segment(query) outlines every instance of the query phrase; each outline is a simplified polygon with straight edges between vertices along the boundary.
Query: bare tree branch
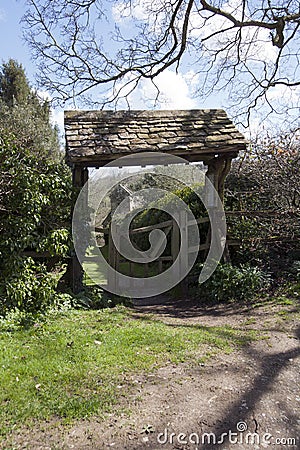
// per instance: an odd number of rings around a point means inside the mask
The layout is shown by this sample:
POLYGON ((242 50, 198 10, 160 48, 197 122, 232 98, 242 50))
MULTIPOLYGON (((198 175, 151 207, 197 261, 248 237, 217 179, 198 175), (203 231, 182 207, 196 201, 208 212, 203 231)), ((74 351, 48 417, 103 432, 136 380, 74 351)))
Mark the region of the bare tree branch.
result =
POLYGON ((100 104, 114 103, 123 96, 127 96, 146 79, 153 80, 167 70, 173 68, 178 71, 179 65, 186 70, 189 63, 192 71, 199 76, 199 85, 196 90, 202 98, 214 92, 229 92, 229 102, 244 122, 248 123, 250 113, 263 105, 272 112, 277 109, 274 93, 281 87, 295 89, 300 85, 299 44, 300 10, 298 0, 267 0, 257 1, 243 0, 240 5, 220 0, 175 0, 163 2, 156 0, 130 0, 105 2, 100 0, 27 0, 28 10, 23 20, 26 39, 33 51, 33 56, 39 63, 40 82, 62 103, 77 99, 83 103, 88 99, 100 104))

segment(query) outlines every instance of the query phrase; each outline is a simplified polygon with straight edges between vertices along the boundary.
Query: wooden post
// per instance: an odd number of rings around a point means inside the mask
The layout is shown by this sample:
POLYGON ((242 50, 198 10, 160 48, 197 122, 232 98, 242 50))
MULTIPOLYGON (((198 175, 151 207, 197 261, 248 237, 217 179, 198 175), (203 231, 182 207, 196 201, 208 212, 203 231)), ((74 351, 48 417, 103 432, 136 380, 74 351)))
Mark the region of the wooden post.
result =
POLYGON ((224 204, 224 189, 225 181, 227 176, 230 171, 231 167, 231 163, 232 159, 230 158, 226 158, 224 161, 224 163, 222 169, 219 174, 218 187, 218 192, 221 200, 224 204))
POLYGON ((184 211, 180 211, 180 219, 181 241, 181 245, 182 251, 180 252, 181 258, 180 265, 180 269, 184 274, 187 270, 188 266, 188 223, 187 212, 183 210, 184 211))
MULTIPOLYGON (((84 272, 82 267, 74 250, 71 261, 71 278, 70 282, 72 291, 75 295, 83 290, 83 278, 84 272)), ((81 188, 82 188, 88 179, 88 168, 79 167, 75 165, 73 169, 72 176, 72 182, 74 189, 75 187, 75 192, 73 198, 72 215, 73 217, 73 212, 76 201, 81 188)), ((83 207, 87 207, 87 198, 85 198, 83 207)))
MULTIPOLYGON (((180 280, 183 274, 187 272, 188 264, 188 219, 186 211, 180 211, 178 215, 178 223, 174 217, 171 239, 171 248, 172 264, 174 265, 176 259, 179 255, 179 264, 177 268, 173 268, 173 274, 174 280, 180 280)), ((181 297, 187 294, 187 276, 174 289, 174 293, 176 297, 181 296, 181 297)))
POLYGON ((108 284, 112 289, 119 288, 117 285, 118 277, 116 272, 120 272, 120 255, 119 250, 121 250, 121 242, 120 225, 111 222, 109 231, 108 252, 108 261, 109 265, 108 276, 108 284), (114 227, 114 236, 116 243, 114 241, 112 237, 112 227, 114 227))
MULTIPOLYGON (((180 267, 180 278, 182 274, 187 272, 188 266, 188 260, 189 256, 188 249, 188 219, 186 211, 180 211, 180 226, 181 236, 180 267)), ((187 274, 182 280, 180 284, 180 290, 181 296, 186 296, 188 292, 188 285, 187 274)))
POLYGON ((149 263, 145 263, 144 266, 144 277, 148 277, 149 275, 149 263))
MULTIPOLYGON (((210 183, 211 183, 215 187, 217 182, 216 175, 215 159, 213 159, 209 161, 208 160, 207 165, 208 169, 205 175, 205 189, 206 203, 208 208, 213 208, 215 205, 215 192, 212 191, 210 183), (211 181, 209 183, 207 180, 211 181)), ((207 246, 207 250, 204 251, 204 254, 208 254, 210 242, 211 240, 211 225, 209 222, 209 225, 206 237, 205 244, 207 246)))
MULTIPOLYGON (((178 266, 176 269, 174 266, 175 261, 177 258, 180 246, 180 231, 176 220, 174 218, 173 221, 172 231, 171 238, 171 245, 172 267, 172 276, 174 281, 176 281, 179 279, 179 273, 178 266)), ((178 288, 176 285, 173 289, 174 296, 178 298, 178 288)), ((177 284, 177 282, 176 283, 173 284, 177 284)))
MULTIPOLYGON (((224 163, 223 170, 221 171, 219 175, 218 186, 218 190, 220 198, 223 204, 224 204, 224 189, 226 178, 231 168, 231 163, 232 159, 227 157, 224 161, 224 163)), ((226 242, 223 254, 223 258, 225 263, 230 263, 231 259, 230 260, 230 255, 229 248, 226 242)))
MULTIPOLYGON (((173 224, 171 240, 171 252, 173 265, 178 255, 180 247, 180 230, 176 220, 174 218, 173 220, 173 224)), ((174 269, 173 270, 173 275, 177 280, 179 276, 179 271, 174 269)))
POLYGON ((163 262, 161 258, 159 258, 158 263, 158 272, 159 274, 162 273, 163 269, 163 262))
POLYGON ((112 223, 110 226, 108 238, 108 262, 109 266, 108 273, 108 285, 111 289, 115 289, 115 285, 116 281, 115 277, 116 259, 116 250, 113 239, 112 238, 112 233, 111 229, 112 223))
MULTIPOLYGON (((231 166, 231 158, 213 158, 208 163, 208 168, 206 176, 210 181, 213 185, 219 196, 223 204, 224 202, 224 186, 226 177, 230 170, 231 166)), ((215 199, 216 193, 212 193, 210 187, 208 183, 206 183, 206 191, 207 201, 208 207, 212 208, 212 217, 214 217, 215 211, 213 210, 217 207, 216 197, 215 199)), ((230 257, 228 249, 228 246, 225 246, 223 256, 224 262, 230 262, 230 257)), ((209 250, 209 246, 211 238, 211 224, 210 224, 208 232, 206 239, 206 243, 209 250)))

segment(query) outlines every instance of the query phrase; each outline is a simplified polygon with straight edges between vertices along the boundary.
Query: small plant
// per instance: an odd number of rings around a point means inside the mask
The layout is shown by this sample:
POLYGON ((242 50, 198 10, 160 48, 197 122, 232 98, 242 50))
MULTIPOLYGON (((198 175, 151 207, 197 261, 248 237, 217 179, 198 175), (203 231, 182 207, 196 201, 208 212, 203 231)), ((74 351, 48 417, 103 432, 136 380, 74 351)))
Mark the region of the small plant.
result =
POLYGON ((275 300, 278 305, 285 306, 289 306, 294 304, 294 301, 292 299, 288 298, 284 295, 282 295, 280 296, 275 298, 275 300))
POLYGON ((203 300, 224 302, 231 301, 241 301, 250 300, 256 296, 260 292, 267 289, 270 284, 270 276, 257 267, 252 267, 248 265, 243 265, 236 267, 230 264, 219 264, 217 268, 213 274, 204 284, 199 286, 198 291, 203 300))
POLYGON ((0 317, 0 327, 1 331, 8 331, 12 332, 24 328, 24 329, 29 328, 35 324, 39 320, 39 315, 30 312, 22 311, 17 308, 9 310, 5 317, 0 317))
POLYGON ((112 294, 108 294, 100 288, 96 286, 86 286, 84 290, 77 295, 74 300, 74 306, 78 308, 98 310, 106 308, 110 308, 120 304, 127 306, 130 306, 131 303, 129 299, 125 298, 118 297, 112 294))

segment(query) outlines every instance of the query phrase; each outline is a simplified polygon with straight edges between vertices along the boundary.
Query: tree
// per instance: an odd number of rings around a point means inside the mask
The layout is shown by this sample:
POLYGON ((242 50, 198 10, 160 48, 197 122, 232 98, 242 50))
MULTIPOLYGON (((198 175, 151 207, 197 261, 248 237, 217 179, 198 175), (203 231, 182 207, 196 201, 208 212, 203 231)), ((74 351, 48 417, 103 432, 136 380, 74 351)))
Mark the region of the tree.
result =
POLYGON ((11 58, 8 62, 3 64, 1 73, 0 74, 0 97, 3 102, 8 106, 12 108, 15 104, 26 104, 33 98, 33 94, 30 88, 26 77, 25 72, 22 66, 12 59, 11 58))
POLYGON ((1 118, 0 131, 1 135, 13 134, 15 137, 16 144, 29 149, 41 159, 56 160, 61 158, 59 146, 58 129, 50 124, 50 105, 47 100, 43 100, 39 97, 38 93, 31 88, 27 79, 24 68, 11 58, 8 62, 3 64, 0 73, 0 110, 1 118))
POLYGON ((213 92, 227 92, 231 105, 244 123, 248 123, 251 111, 263 106, 265 113, 281 112, 288 107, 293 115, 299 96, 295 90, 300 86, 299 49, 299 33, 300 19, 299 2, 294 0, 207 0, 178 0, 162 2, 157 0, 129 0, 105 2, 100 0, 27 0, 29 8, 24 18, 27 39, 36 57, 39 61, 40 80, 45 87, 56 95, 57 99, 64 102, 79 97, 82 101, 95 99, 95 88, 103 87, 101 93, 107 97, 102 103, 116 101, 129 95, 145 78, 155 83, 156 78, 168 68, 185 69, 190 62, 197 87, 195 92, 202 98, 213 92), (290 100, 294 100, 292 109, 290 100))

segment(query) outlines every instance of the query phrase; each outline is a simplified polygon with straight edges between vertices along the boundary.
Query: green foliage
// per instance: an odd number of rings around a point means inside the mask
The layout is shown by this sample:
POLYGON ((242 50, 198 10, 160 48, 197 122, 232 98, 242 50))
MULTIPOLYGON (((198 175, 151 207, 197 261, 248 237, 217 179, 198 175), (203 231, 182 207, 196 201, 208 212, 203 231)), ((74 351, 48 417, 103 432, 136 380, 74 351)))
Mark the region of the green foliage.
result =
POLYGON ((132 190, 136 192, 137 191, 143 189, 152 188, 150 187, 156 188, 173 191, 171 190, 178 189, 184 187, 182 183, 176 179, 172 177, 166 175, 157 171, 157 166, 153 170, 158 173, 152 173, 154 172, 148 173, 136 174, 130 178, 126 180, 124 184, 132 190))
POLYGON ((294 261, 289 269, 289 271, 294 278, 294 279, 300 283, 300 261, 298 260, 296 261, 294 261))
POLYGON ((0 298, 1 314, 6 314, 9 309, 17 308, 21 311, 27 311, 32 312, 42 310, 54 301, 56 280, 55 275, 55 265, 53 274, 43 263, 38 263, 24 256, 24 252, 32 251, 41 252, 47 252, 51 255, 56 257, 56 263, 60 265, 63 257, 68 255, 71 241, 68 226, 70 213, 72 189, 69 169, 62 164, 48 163, 41 163, 36 155, 27 150, 16 145, 13 139, 0 137, 0 195, 0 298))
POLYGON ((298 241, 300 237, 300 198, 299 169, 300 171, 299 146, 297 139, 292 139, 292 132, 290 137, 291 143, 283 142, 256 143, 253 147, 251 153, 244 155, 243 160, 234 163, 231 172, 227 178, 226 185, 225 208, 231 211, 244 211, 236 216, 227 216, 228 233, 230 239, 238 239, 241 243, 241 248, 231 248, 231 255, 233 263, 249 262, 254 265, 259 265, 272 273, 276 278, 280 278, 283 272, 299 254, 298 241))
POLYGON ((65 228, 61 228, 63 229, 58 229, 50 231, 48 235, 43 238, 39 243, 38 247, 37 247, 39 251, 48 251, 51 256, 59 256, 64 257, 68 256, 71 244, 71 239, 69 230, 65 228))
POLYGON ((0 114, 1 118, 0 131, 0 256, 0 315, 7 315, 11 311, 16 311, 16 316, 28 313, 28 318, 40 311, 45 311, 50 305, 54 305, 58 298, 55 289, 57 282, 57 274, 60 270, 64 257, 68 256, 71 243, 69 227, 72 189, 70 171, 64 164, 56 162, 61 159, 57 129, 53 128, 50 122, 50 104, 39 97, 38 93, 31 88, 25 74, 24 68, 14 60, 10 60, 0 68, 0 114), (44 253, 54 257, 51 261, 40 259, 35 261, 25 256, 30 252, 44 253))
POLYGON ((270 283, 270 276, 257 267, 252 267, 248 265, 241 265, 240 267, 236 267, 230 264, 219 264, 217 268, 213 274, 206 282, 199 286, 198 290, 201 301, 207 301, 205 300, 222 302, 233 301, 247 301, 251 300, 261 292, 269 287, 270 283))
POLYGON ((9 60, 9 62, 3 65, 0 74, 0 113, 1 117, 0 132, 1 135, 11 133, 15 136, 15 141, 17 145, 29 149, 31 153, 38 155, 41 160, 56 161, 61 159, 61 155, 59 143, 58 129, 50 124, 50 106, 48 100, 42 100, 36 91, 32 90, 26 77, 24 68, 14 60, 9 60))
POLYGON ((0 163, 2 170, 0 176, 0 186, 1 194, 0 205, 1 209, 0 226, 1 237, 0 244, 0 256, 2 260, 12 254, 19 254, 25 250, 48 251, 53 254, 67 255, 69 234, 66 227, 69 221, 72 189, 69 169, 62 164, 41 164, 37 157, 33 155, 28 151, 17 147, 14 142, 0 137, 0 163))
MULTIPOLYGON (((173 218, 163 210, 167 208, 171 211, 177 210, 174 195, 181 199, 188 207, 196 219, 207 214, 206 210, 197 193, 201 191, 202 185, 197 184, 191 187, 185 187, 166 194, 163 198, 161 198, 149 205, 149 209, 146 209, 135 217, 131 224, 131 228, 135 228, 158 224, 173 218)), ((132 236, 133 243, 140 249, 145 250, 149 248, 148 233, 139 234, 141 233, 132 236)), ((207 231, 207 224, 201 224, 199 227, 200 235, 200 239, 204 239, 207 231)), ((170 233, 167 239, 166 253, 170 251, 170 240, 171 236, 170 233)))
POLYGON ((196 185, 191 187, 186 187, 179 189, 173 191, 156 201, 151 204, 149 208, 145 210, 137 216, 134 220, 132 225, 135 227, 140 227, 144 226, 157 224, 165 221, 169 219, 169 214, 162 210, 167 207, 172 210, 172 206, 175 202, 173 196, 175 195, 181 199, 189 208, 193 214, 197 218, 207 213, 204 206, 196 192, 198 192, 202 189, 202 185, 196 185))
POLYGON ((10 266, 8 271, 6 266, 4 272, 6 276, 4 280, 1 276, 0 283, 0 309, 3 316, 7 311, 17 309, 20 311, 25 311, 31 313, 38 311, 44 310, 54 301, 56 281, 54 275, 47 272, 46 267, 41 264, 37 264, 30 258, 17 258, 10 261, 10 266))
POLYGON ((16 104, 25 104, 29 102, 31 97, 32 97, 32 93, 27 80, 23 66, 12 59, 11 58, 8 62, 3 64, 2 69, 0 73, 0 97, 7 106, 12 107, 16 104))

